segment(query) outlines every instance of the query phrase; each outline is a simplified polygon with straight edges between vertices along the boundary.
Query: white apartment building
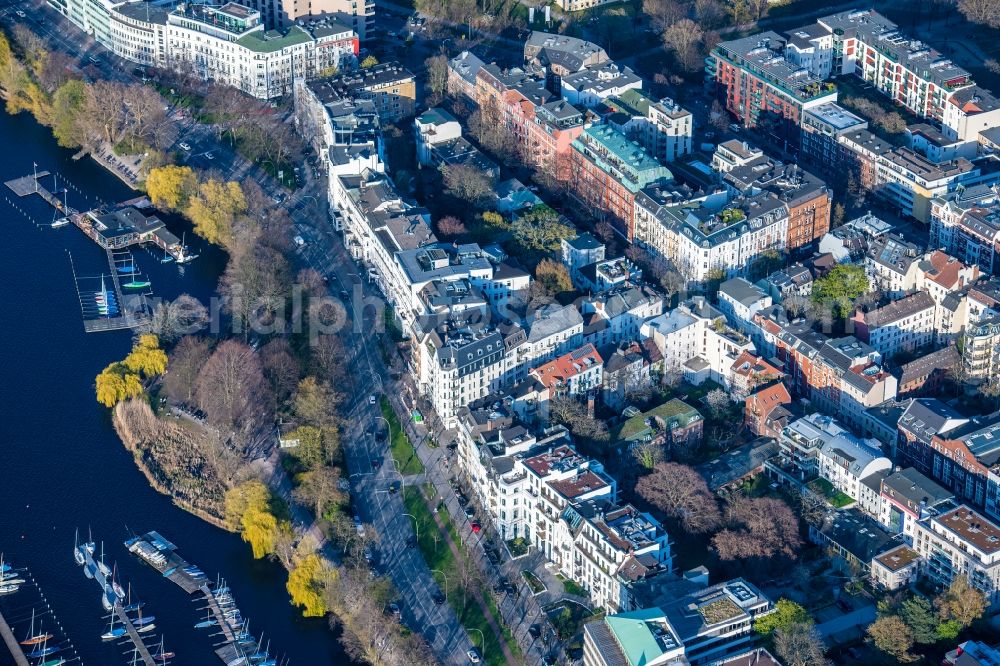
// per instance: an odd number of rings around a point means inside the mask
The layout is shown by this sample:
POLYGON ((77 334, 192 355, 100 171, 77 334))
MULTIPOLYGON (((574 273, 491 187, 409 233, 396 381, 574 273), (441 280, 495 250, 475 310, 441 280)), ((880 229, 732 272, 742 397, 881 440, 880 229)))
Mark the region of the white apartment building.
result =
POLYGON ((309 31, 295 24, 285 31, 265 30, 261 14, 245 6, 230 2, 221 6, 181 4, 167 15, 167 50, 168 66, 175 69, 187 67, 202 78, 233 86, 255 97, 266 99, 290 92, 295 78, 312 78, 327 72, 347 67, 355 62, 359 47, 357 35, 350 28, 326 21, 311 26, 309 31))
POLYGON ((426 166, 432 164, 432 151, 435 146, 460 138, 462 134, 461 124, 446 110, 439 108, 432 108, 419 115, 414 122, 414 127, 416 142, 417 159, 420 164, 426 166))
POLYGON ((662 162, 671 162, 692 152, 693 115, 670 98, 656 99, 641 89, 635 88, 605 99, 602 108, 607 110, 604 116, 604 121, 630 138, 638 142, 652 155, 662 162))
POLYGON ((938 308, 929 293, 925 291, 918 291, 874 310, 854 313, 853 320, 855 324, 855 334, 860 340, 869 344, 885 358, 890 358, 900 352, 913 352, 931 347, 935 338, 935 314, 938 308))
POLYGON ((873 440, 863 442, 848 433, 843 432, 823 444, 818 453, 819 475, 829 481, 837 489, 858 501, 865 490, 861 480, 879 472, 888 472, 892 467, 892 463, 887 457, 883 456, 873 440))
POLYGON ((168 61, 166 29, 168 11, 152 2, 130 2, 116 5, 109 11, 109 26, 110 48, 117 56, 144 66, 165 67, 168 61))
POLYGON ((948 512, 927 518, 916 524, 912 548, 925 560, 924 574, 938 584, 947 585, 958 576, 967 578, 970 585, 984 593, 991 606, 1000 601, 1000 527, 966 505, 962 505, 948 512))
POLYGON ((560 81, 562 98, 574 107, 592 109, 608 98, 619 95, 628 90, 641 90, 643 83, 642 79, 629 68, 610 61, 601 63, 588 66, 577 72, 561 76, 560 81))

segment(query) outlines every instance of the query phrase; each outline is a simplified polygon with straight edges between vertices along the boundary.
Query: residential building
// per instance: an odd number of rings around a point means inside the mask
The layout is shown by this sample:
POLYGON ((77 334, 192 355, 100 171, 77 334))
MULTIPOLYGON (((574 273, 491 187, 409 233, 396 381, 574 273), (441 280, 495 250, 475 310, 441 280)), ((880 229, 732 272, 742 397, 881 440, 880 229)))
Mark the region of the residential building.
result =
POLYGON ((746 127, 756 128, 787 144, 797 145, 799 141, 799 128, 803 114, 808 109, 837 100, 836 88, 808 68, 796 64, 785 57, 787 40, 771 30, 758 34, 718 44, 709 55, 707 73, 715 82, 717 94, 727 111, 746 127))
POLYGON ((605 260, 606 252, 606 246, 587 231, 571 239, 561 239, 561 260, 569 271, 572 283, 577 283, 580 278, 579 271, 585 266, 595 264, 605 260))
POLYGON ((809 524, 809 536, 811 541, 831 551, 848 563, 855 570, 860 570, 867 578, 872 576, 872 563, 877 556, 898 545, 898 537, 886 531, 876 522, 857 508, 852 507, 844 510, 828 512, 819 525, 809 524))
POLYGON ((991 187, 981 186, 971 187, 943 194, 932 200, 930 212, 930 240, 932 247, 938 247, 968 266, 976 266, 985 275, 1000 275, 1000 194, 1000 189, 995 185, 991 187))
POLYGON ((943 506, 946 509, 953 506, 953 494, 912 467, 908 467, 884 477, 880 483, 880 497, 879 510, 875 516, 879 523, 893 533, 902 535, 907 544, 912 544, 914 536, 915 524, 932 513, 939 512, 943 506))
POLYGON ((797 262, 773 273, 763 280, 763 284, 773 299, 780 302, 791 296, 807 297, 811 295, 813 284, 813 276, 809 269, 797 262))
POLYGON ((655 157, 662 162, 670 163, 691 152, 693 124, 691 113, 669 98, 657 100, 641 89, 631 89, 605 99, 602 109, 606 109, 605 122, 638 142, 655 157))
POLYGON ((916 581, 920 573, 921 562, 920 555, 906 544, 901 544, 876 556, 871 563, 871 579, 878 589, 892 591, 907 588, 916 581))
POLYGON ((449 60, 447 84, 447 90, 450 95, 457 97, 464 97, 468 102, 478 103, 477 82, 479 70, 486 64, 478 56, 466 50, 449 60))
POLYGON ((756 619, 773 611, 773 603, 752 585, 743 579, 734 580, 689 592, 658 606, 608 616, 584 625, 583 662, 585 666, 658 666, 715 664, 733 666, 749 666, 775 666, 779 663, 765 650, 752 649, 754 639, 752 626, 756 619))
POLYGON ((754 313, 771 306, 773 302, 772 297, 761 289, 742 278, 733 278, 720 284, 718 294, 718 308, 725 314, 732 325, 745 334, 749 333, 754 313))
POLYGON ((719 144, 713 153, 711 166, 713 170, 723 174, 750 163, 764 157, 763 151, 747 142, 736 139, 731 139, 719 144))
POLYGON ((851 436, 835 419, 817 413, 813 413, 791 422, 778 435, 779 448, 779 458, 767 467, 781 476, 785 476, 797 483, 803 483, 817 477, 819 473, 819 453, 824 446, 842 435, 851 436))
POLYGON ((968 506, 963 505, 942 514, 931 516, 916 523, 913 548, 926 562, 923 573, 936 584, 947 586, 958 576, 966 578, 971 586, 981 591, 991 606, 1000 601, 1000 527, 968 506))
POLYGON ((789 408, 792 403, 791 395, 783 382, 776 382, 768 386, 751 391, 745 400, 744 417, 744 424, 750 432, 759 437, 779 438, 782 431, 788 426, 793 415, 789 408))
POLYGON ((462 128, 459 122, 446 110, 439 108, 431 108, 416 117, 414 124, 417 158, 419 163, 426 166, 432 164, 432 150, 437 145, 461 138, 462 134, 462 128))
POLYGON ((666 460, 679 455, 684 456, 694 453, 702 444, 704 433, 704 419, 697 410, 681 400, 675 398, 659 406, 645 412, 636 414, 624 421, 614 434, 614 445, 620 449, 621 455, 632 454, 637 447, 650 446, 660 449, 666 460))
POLYGON ((601 397, 603 404, 611 410, 620 411, 626 407, 627 402, 635 393, 656 382, 662 374, 662 356, 654 343, 649 339, 639 342, 634 340, 630 342, 606 345, 600 351, 605 361, 603 383, 601 397))
POLYGON ((166 67, 168 60, 166 30, 168 10, 159 4, 143 2, 116 3, 108 12, 108 33, 110 40, 109 48, 120 57, 143 66, 154 67, 166 67))
POLYGON ((525 43, 524 48, 524 61, 528 63, 547 68, 556 76, 563 76, 580 71, 588 66, 598 65, 609 60, 607 53, 599 46, 581 39, 563 35, 532 30, 525 43))
POLYGON ((839 136, 867 128, 869 123, 836 103, 830 102, 807 109, 803 114, 801 124, 801 139, 800 156, 809 162, 810 166, 816 168, 826 174, 835 174, 840 158, 839 136))
POLYGON ((936 307, 934 301, 927 291, 919 291, 867 312, 857 311, 852 318, 856 337, 863 342, 869 344, 885 358, 891 358, 901 352, 911 353, 931 347, 935 338, 935 317, 936 307))
POLYGON ((354 30, 362 41, 369 39, 375 30, 375 3, 371 0, 359 2, 352 0, 310 0, 306 3, 299 0, 249 0, 248 5, 260 13, 269 27, 284 28, 294 25, 307 26, 312 23, 326 19, 331 19, 354 30))
POLYGON ((549 399, 566 396, 575 397, 585 396, 602 385, 603 377, 603 360, 594 345, 588 343, 581 347, 530 370, 529 374, 549 390, 549 399))
POLYGON ((640 327, 650 318, 662 315, 664 311, 664 301, 661 295, 646 285, 627 284, 591 295, 580 302, 580 312, 584 320, 583 339, 600 347, 615 345, 642 339, 640 327))
POLYGON ((759 387, 770 384, 782 378, 784 373, 780 369, 763 359, 748 351, 744 351, 735 360, 731 366, 727 383, 734 397, 745 397, 759 387))
POLYGON ((915 289, 919 280, 920 263, 924 254, 920 247, 895 234, 888 234, 872 241, 865 259, 866 274, 872 287, 880 291, 889 299, 897 299, 915 289))
POLYGON ((610 222, 617 232, 630 241, 634 238, 633 225, 636 196, 644 188, 658 181, 668 181, 672 179, 671 172, 643 148, 633 143, 623 134, 608 126, 595 125, 585 129, 572 143, 570 155, 570 165, 572 194, 579 202, 588 207, 593 214, 610 222))
POLYGON ((416 85, 414 75, 397 62, 387 62, 351 72, 329 77, 328 84, 343 97, 373 101, 380 119, 384 123, 393 123, 414 115, 416 102, 416 85))
POLYGON ((610 97, 620 95, 629 90, 642 90, 643 80, 629 68, 610 61, 595 65, 590 65, 579 71, 560 77, 561 97, 573 106, 580 108, 593 109, 610 97))
POLYGON ((326 20, 306 28, 295 25, 279 30, 266 30, 261 13, 245 6, 230 2, 220 6, 193 4, 181 4, 167 14, 166 35, 167 66, 174 69, 188 68, 201 78, 233 86, 257 98, 267 99, 291 92, 294 80, 299 77, 308 79, 320 77, 325 71, 354 67, 359 49, 358 35, 351 28, 326 20))
POLYGON ((855 499, 860 498, 864 490, 861 481, 878 472, 888 473, 892 468, 892 462, 882 454, 874 440, 863 441, 844 432, 823 444, 818 453, 819 466, 818 471, 819 476, 826 479, 838 490, 855 499))
POLYGON ((967 376, 971 379, 982 381, 989 381, 997 377, 1000 372, 1000 317, 994 317, 975 323, 971 323, 961 338, 964 346, 962 357, 963 369, 967 376))
POLYGON ((640 269, 628 259, 624 257, 618 257, 595 262, 584 266, 577 271, 576 279, 572 284, 579 290, 592 293, 599 293, 608 291, 641 282, 642 274, 640 269))
MULTIPOLYGON (((338 176, 359 176, 366 170, 379 173, 385 172, 382 141, 378 114, 373 101, 345 98, 324 79, 308 81, 297 79, 295 86, 295 98, 296 120, 300 123, 304 136, 309 137, 322 169, 329 174, 329 196, 332 201, 339 187, 338 176)), ((336 230, 341 231, 339 217, 334 219, 336 230)))
POLYGON ((921 355, 917 358, 901 366, 898 387, 898 394, 900 398, 909 396, 934 394, 952 377, 961 369, 962 359, 955 345, 949 345, 936 351, 921 355))

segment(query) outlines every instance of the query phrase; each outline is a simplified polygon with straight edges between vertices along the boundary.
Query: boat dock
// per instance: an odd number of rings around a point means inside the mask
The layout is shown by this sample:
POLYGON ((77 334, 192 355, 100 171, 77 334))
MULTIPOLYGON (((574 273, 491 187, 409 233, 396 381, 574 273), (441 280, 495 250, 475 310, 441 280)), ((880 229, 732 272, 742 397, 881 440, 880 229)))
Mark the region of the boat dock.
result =
POLYGON ((0 612, 0 635, 7 647, 17 666, 30 666, 29 662, 22 648, 19 644, 4 616, 0 612))
POLYGON ((127 549, 190 595, 206 602, 202 610, 213 620, 212 629, 220 639, 214 653, 228 666, 248 665, 253 662, 262 664, 275 663, 266 656, 254 656, 258 661, 251 660, 250 655, 260 655, 262 646, 247 632, 247 623, 243 620, 232 596, 227 587, 214 587, 204 574, 177 554, 177 547, 157 532, 151 531, 142 536, 129 539, 125 543, 127 549))
POLYGON ((127 635, 134 646, 135 652, 146 666, 156 666, 153 656, 143 641, 141 636, 136 629, 132 621, 128 616, 120 602, 115 604, 113 611, 126 630, 127 635))

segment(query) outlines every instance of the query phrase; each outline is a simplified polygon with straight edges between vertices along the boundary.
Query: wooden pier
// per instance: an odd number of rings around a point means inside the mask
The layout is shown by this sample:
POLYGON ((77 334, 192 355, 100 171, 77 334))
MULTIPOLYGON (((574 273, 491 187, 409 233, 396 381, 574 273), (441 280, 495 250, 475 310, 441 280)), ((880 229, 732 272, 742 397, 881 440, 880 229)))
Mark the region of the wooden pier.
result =
POLYGON ((29 662, 6 620, 0 612, 0 636, 3 640, 11 654, 17 666, 30 666, 29 662))
POLYGON ((119 601, 114 607, 114 612, 125 628, 128 636, 134 646, 135 651, 146 666, 156 666, 153 656, 143 641, 141 637, 119 601))
POLYGON ((208 606, 217 621, 219 627, 224 635, 226 643, 233 643, 236 639, 236 635, 233 629, 226 619, 225 614, 219 604, 215 595, 206 583, 199 588, 208 603, 208 606))

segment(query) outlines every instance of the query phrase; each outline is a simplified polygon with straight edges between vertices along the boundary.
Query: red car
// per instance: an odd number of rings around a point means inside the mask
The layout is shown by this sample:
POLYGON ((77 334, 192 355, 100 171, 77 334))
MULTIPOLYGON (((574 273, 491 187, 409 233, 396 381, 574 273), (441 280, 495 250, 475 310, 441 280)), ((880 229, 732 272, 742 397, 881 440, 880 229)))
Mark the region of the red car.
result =
POLYGON ((475 522, 473 522, 471 526, 473 533, 478 533, 481 531, 481 527, 479 523, 475 522))

